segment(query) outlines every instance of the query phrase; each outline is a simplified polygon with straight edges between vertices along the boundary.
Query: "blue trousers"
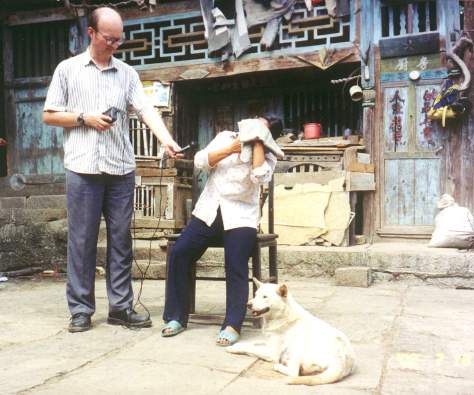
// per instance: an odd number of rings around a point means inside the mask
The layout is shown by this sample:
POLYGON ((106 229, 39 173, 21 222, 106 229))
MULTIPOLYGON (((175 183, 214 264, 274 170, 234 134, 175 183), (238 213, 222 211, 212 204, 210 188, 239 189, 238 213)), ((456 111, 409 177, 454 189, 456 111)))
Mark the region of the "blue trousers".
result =
POLYGON ((67 288, 67 297, 69 309, 72 315, 82 312, 90 315, 95 312, 95 275, 98 235, 101 217, 103 214, 107 228, 107 244, 106 285, 109 303, 109 311, 128 310, 132 308, 133 300, 133 293, 131 281, 132 245, 130 227, 133 210, 133 200, 135 180, 135 172, 120 176, 102 174, 98 175, 80 174, 66 170, 66 187, 68 218, 67 288))
POLYGON ((224 231, 221 214, 219 209, 216 219, 210 227, 198 218, 193 217, 176 242, 170 254, 167 280, 165 306, 163 317, 165 322, 175 320, 186 326, 188 321, 190 297, 189 292, 189 277, 193 262, 197 261, 204 253, 209 246, 217 244, 224 246, 225 254, 226 290, 226 313, 222 328, 229 326, 240 332, 241 327, 245 316, 249 290, 248 275, 248 262, 256 243, 256 228, 244 227, 224 231))

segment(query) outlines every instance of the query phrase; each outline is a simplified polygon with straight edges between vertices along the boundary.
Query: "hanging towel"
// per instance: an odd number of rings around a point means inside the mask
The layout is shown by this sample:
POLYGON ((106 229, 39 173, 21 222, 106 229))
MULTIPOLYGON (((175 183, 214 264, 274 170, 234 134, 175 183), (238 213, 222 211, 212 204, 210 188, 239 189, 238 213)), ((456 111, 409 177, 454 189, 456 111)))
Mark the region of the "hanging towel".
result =
POLYGON ((274 140, 269 129, 263 125, 259 119, 244 119, 238 123, 239 137, 242 144, 242 148, 240 158, 243 162, 249 162, 252 157, 252 142, 258 140, 262 141, 265 147, 280 159, 284 158, 284 153, 274 140))

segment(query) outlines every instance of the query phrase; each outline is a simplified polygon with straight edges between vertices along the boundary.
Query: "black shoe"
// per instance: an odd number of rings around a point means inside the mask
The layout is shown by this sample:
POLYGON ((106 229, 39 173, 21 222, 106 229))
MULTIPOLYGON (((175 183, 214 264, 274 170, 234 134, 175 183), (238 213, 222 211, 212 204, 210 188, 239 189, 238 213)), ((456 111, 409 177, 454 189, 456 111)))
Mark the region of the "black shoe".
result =
POLYGON ((91 329, 91 316, 85 313, 77 313, 72 316, 71 321, 68 328, 69 332, 73 333, 78 332, 83 332, 88 330, 91 329))
POLYGON ((109 312, 108 318, 107 322, 112 325, 120 325, 125 326, 131 328, 139 328, 150 327, 152 326, 152 322, 149 316, 145 316, 137 313, 133 310, 123 310, 119 311, 109 312))

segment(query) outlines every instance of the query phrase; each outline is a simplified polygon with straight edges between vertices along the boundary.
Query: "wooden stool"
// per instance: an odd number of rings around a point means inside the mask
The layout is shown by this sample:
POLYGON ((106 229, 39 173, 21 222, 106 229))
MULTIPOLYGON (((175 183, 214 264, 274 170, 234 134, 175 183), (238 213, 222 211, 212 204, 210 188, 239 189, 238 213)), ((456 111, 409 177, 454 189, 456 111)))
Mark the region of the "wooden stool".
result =
MULTIPOLYGON (((258 232, 255 247, 252 253, 252 276, 262 281, 261 254, 262 248, 269 248, 269 256, 268 279, 270 282, 277 283, 278 279, 277 258, 277 241, 278 235, 272 232, 274 228, 273 219, 273 178, 268 187, 268 196, 269 202, 268 206, 269 228, 270 233, 260 234, 258 232)), ((195 322, 201 322, 221 324, 224 319, 224 315, 220 314, 200 313, 196 313, 195 309, 196 293, 196 280, 225 280, 225 278, 205 277, 197 277, 196 272, 196 262, 194 262, 191 269, 191 274, 189 280, 190 293, 189 320, 195 322)), ((168 278, 169 261, 173 247, 180 234, 167 235, 167 241, 166 273, 168 278)), ((255 327, 261 327, 261 318, 246 317, 244 322, 249 322, 255 327)), ((224 248, 222 245, 211 245, 210 247, 224 248)), ((254 296, 256 291, 256 287, 254 283, 252 288, 254 296)))

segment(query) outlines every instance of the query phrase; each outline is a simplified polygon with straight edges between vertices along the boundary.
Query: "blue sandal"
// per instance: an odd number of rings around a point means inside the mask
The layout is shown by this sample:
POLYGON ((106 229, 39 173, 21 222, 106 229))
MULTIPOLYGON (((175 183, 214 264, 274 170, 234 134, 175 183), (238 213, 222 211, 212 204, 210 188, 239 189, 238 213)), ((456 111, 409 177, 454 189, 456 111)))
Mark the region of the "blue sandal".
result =
POLYGON ((225 347, 230 346, 234 344, 239 340, 240 336, 241 335, 237 334, 224 331, 226 330, 221 330, 217 338, 216 343, 219 346, 225 347), (219 343, 219 340, 225 340, 225 343, 219 343))
POLYGON ((175 320, 171 320, 162 328, 161 332, 161 336, 164 337, 171 337, 176 335, 180 333, 185 329, 181 323, 175 320))

